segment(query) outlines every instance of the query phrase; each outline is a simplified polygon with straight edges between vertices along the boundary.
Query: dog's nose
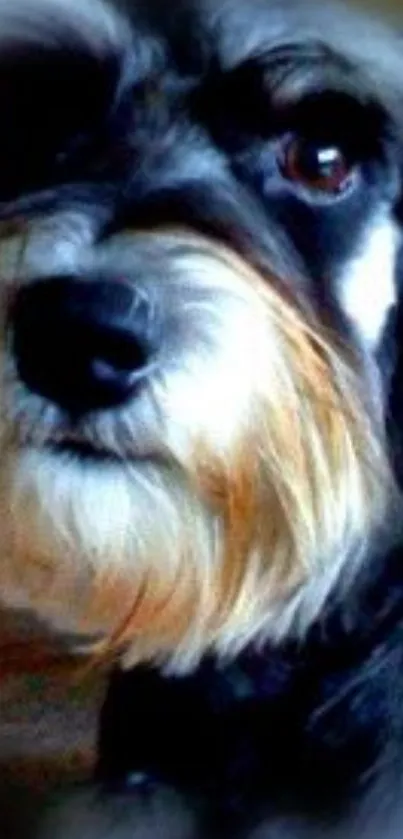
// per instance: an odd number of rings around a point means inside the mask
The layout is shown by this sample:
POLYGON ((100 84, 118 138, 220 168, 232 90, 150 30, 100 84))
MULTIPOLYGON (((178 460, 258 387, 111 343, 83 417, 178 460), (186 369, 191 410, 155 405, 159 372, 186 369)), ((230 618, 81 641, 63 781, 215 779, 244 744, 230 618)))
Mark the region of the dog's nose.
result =
POLYGON ((132 396, 150 368, 152 352, 150 337, 150 308, 144 297, 140 297, 129 283, 123 280, 105 280, 83 281, 73 278, 53 278, 34 282, 18 291, 11 317, 13 348, 19 376, 29 389, 47 398, 72 414, 79 416, 95 410, 107 409, 122 404, 132 396))

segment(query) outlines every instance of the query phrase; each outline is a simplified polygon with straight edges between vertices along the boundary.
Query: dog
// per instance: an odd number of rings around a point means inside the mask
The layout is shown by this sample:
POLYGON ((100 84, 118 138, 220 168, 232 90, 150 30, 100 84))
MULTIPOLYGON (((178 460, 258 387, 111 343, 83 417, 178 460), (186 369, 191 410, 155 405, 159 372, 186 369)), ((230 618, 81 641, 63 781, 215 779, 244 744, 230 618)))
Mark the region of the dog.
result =
POLYGON ((372 17, 338 6, 311 6, 300 0, 180 0, 173 7, 160 1, 2 0, 0 7, 0 204, 1 346, 0 591, 4 607, 26 611, 95 662, 111 662, 113 671, 101 717, 94 793, 76 810, 81 826, 72 827, 74 804, 51 836, 79 835, 86 810, 95 836, 137 837, 138 801, 168 787, 201 813, 198 826, 158 819, 150 835, 222 837, 396 839, 402 835, 403 732, 401 366, 401 252, 403 152, 403 48, 400 36, 372 17))

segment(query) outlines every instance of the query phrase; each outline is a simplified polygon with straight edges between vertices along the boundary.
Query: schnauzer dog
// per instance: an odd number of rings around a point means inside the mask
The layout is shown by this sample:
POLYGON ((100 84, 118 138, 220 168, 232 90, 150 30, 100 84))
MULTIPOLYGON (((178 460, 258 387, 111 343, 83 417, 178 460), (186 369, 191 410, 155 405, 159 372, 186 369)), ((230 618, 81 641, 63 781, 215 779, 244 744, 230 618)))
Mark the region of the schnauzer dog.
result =
MULTIPOLYGON (((403 168, 403 41, 383 24, 342 8, 309 6, 302 0, 193 0, 104 3, 98 0, 0 0, 0 170, 2 350, 1 354, 0 591, 5 606, 28 610, 58 633, 67 633, 96 659, 113 658, 117 663, 101 717, 96 780, 103 808, 119 813, 116 803, 125 792, 124 811, 134 812, 137 797, 170 786, 210 815, 209 835, 369 839, 401 837, 403 830, 403 587, 400 294, 399 279, 403 168)), ((135 823, 117 824, 96 836, 137 836, 135 823)))

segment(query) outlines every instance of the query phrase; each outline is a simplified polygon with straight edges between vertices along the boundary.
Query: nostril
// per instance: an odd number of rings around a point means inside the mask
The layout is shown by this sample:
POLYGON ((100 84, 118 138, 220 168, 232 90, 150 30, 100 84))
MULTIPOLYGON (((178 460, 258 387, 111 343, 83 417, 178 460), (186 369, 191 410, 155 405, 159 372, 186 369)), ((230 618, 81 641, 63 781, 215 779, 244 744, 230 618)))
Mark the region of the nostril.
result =
POLYGON ((109 370, 133 371, 145 366, 149 352, 148 341, 145 322, 140 329, 138 311, 136 317, 137 327, 135 333, 129 325, 114 323, 112 330, 110 325, 102 324, 96 327, 92 326, 83 331, 82 340, 85 345, 83 349, 93 361, 101 375, 104 367, 109 370))
POLYGON ((13 350, 19 375, 28 388, 55 402, 67 410, 79 414, 111 407, 121 404, 134 394, 135 390, 147 374, 152 357, 150 310, 144 298, 140 300, 129 283, 111 281, 83 282, 75 279, 61 278, 40 281, 24 288, 17 295, 11 317, 13 350))

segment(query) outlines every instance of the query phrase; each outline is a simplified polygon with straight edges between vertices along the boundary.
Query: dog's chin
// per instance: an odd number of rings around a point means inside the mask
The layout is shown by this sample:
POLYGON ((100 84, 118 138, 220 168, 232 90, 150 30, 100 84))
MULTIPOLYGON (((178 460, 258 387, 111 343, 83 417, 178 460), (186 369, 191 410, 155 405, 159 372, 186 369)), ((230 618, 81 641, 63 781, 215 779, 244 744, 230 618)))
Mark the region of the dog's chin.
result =
POLYGON ((213 593, 219 584, 219 526, 217 517, 194 489, 178 465, 162 463, 158 456, 125 459, 87 445, 57 444, 39 448, 27 447, 11 453, 3 464, 1 496, 4 500, 0 513, 4 555, 0 572, 2 596, 10 607, 28 609, 58 632, 76 634, 78 649, 82 638, 105 639, 100 651, 98 642, 93 652, 130 654, 130 661, 160 658, 177 660, 179 668, 187 667, 209 644, 214 645, 213 620, 213 593))
POLYGON ((78 636, 104 638, 98 652, 117 652, 130 664, 139 660, 162 660, 178 671, 194 666, 206 651, 231 656, 255 639, 277 639, 307 630, 345 570, 351 572, 359 565, 374 529, 382 519, 391 488, 382 439, 368 418, 367 406, 350 360, 306 324, 304 318, 276 286, 221 249, 194 246, 195 253, 185 264, 188 285, 195 269, 223 292, 231 285, 227 308, 203 307, 204 316, 214 314, 214 333, 210 329, 209 353, 194 353, 185 365, 153 385, 160 423, 141 401, 133 407, 132 425, 143 431, 142 446, 108 446, 105 436, 94 446, 92 437, 51 436, 41 443, 4 445, 0 474, 0 531, 2 535, 1 591, 8 604, 31 609, 53 626, 78 636), (242 345, 222 340, 235 325, 237 335, 247 335, 242 345), (214 406, 219 393, 225 413, 214 406), (237 374, 247 368, 248 376, 237 374))

